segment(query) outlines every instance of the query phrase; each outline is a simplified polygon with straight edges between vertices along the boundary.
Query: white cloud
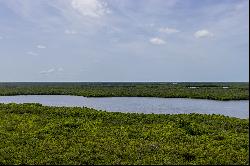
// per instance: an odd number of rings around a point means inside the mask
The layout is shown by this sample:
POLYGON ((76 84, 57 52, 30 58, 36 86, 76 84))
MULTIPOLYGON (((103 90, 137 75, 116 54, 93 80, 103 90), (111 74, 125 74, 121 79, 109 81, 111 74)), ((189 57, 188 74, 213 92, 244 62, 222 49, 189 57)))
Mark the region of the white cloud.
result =
POLYGON ((64 71, 65 70, 61 67, 57 68, 53 68, 46 70, 41 71, 40 74, 44 74, 47 75, 53 73, 60 73, 64 71))
POLYGON ((0 40, 3 39, 2 35, 1 37, 0 35, 0 40))
POLYGON ((180 31, 174 28, 170 28, 166 27, 167 28, 160 28, 159 31, 160 32, 168 34, 178 33, 180 31))
POLYGON ((27 54, 34 56, 38 56, 39 54, 35 52, 31 51, 27 52, 27 54))
POLYGON ((212 37, 215 35, 213 33, 209 32, 210 31, 203 29, 205 30, 200 30, 194 33, 194 36, 197 38, 205 38, 212 37))
POLYGON ((107 3, 102 2, 98 0, 72 0, 71 5, 74 9, 78 11, 81 15, 86 16, 93 17, 97 18, 102 16, 110 12, 109 8, 107 7, 107 3))
POLYGON ((43 45, 37 45, 37 48, 41 49, 45 49, 47 47, 43 45))
POLYGON ((49 74, 55 72, 55 70, 56 69, 52 68, 48 70, 41 71, 40 74, 49 74))
POLYGON ((65 70, 61 67, 56 70, 59 72, 63 72, 65 70))
POLYGON ((64 31, 65 34, 72 35, 77 34, 77 32, 73 30, 68 30, 68 29, 64 31))
POLYGON ((161 45, 165 44, 166 43, 163 39, 156 37, 155 38, 151 38, 150 41, 152 44, 161 45))

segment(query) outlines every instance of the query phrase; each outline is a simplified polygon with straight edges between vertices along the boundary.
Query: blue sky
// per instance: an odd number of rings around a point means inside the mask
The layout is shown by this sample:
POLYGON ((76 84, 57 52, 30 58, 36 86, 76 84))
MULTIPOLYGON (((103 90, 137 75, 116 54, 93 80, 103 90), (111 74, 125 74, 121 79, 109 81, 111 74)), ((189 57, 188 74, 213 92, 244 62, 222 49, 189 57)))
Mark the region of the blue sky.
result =
POLYGON ((249 4, 248 0, 127 0, 0 0, 0 81, 249 81, 249 4))

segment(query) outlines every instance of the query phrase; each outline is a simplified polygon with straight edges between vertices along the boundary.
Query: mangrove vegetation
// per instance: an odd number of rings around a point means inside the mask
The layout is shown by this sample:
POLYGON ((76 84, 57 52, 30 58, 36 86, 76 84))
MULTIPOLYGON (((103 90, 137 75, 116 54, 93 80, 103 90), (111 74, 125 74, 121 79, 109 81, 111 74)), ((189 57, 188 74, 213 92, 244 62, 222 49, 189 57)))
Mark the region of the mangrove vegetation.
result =
POLYGON ((89 97, 152 97, 175 98, 198 98, 203 99, 226 100, 249 100, 249 82, 234 82, 230 83, 222 82, 211 82, 203 83, 205 82, 197 83, 188 82, 170 83, 159 83, 161 82, 153 83, 111 83, 79 83, 56 83, 50 82, 52 83, 0 83, 0 96, 17 95, 73 95, 89 97))
POLYGON ((0 164, 61 164, 121 164, 211 164, 221 164, 225 165, 240 164, 245 165, 249 164, 249 119, 244 119, 232 118, 220 115, 188 114, 168 115, 158 114, 114 113, 79 107, 70 108, 64 107, 50 107, 39 104, 0 104, 0 164))

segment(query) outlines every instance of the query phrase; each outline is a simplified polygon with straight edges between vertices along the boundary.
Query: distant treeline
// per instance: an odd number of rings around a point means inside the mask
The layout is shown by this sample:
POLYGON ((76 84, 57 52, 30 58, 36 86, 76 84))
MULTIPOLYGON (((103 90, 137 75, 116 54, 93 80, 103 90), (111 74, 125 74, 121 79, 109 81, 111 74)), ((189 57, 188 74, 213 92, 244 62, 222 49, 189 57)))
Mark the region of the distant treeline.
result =
POLYGON ((16 82, 14 83, 0 83, 0 95, 4 96, 9 95, 73 95, 91 97, 152 97, 175 98, 199 98, 203 99, 226 100, 249 100, 249 82, 59 82, 39 82, 35 83, 31 82, 16 82))

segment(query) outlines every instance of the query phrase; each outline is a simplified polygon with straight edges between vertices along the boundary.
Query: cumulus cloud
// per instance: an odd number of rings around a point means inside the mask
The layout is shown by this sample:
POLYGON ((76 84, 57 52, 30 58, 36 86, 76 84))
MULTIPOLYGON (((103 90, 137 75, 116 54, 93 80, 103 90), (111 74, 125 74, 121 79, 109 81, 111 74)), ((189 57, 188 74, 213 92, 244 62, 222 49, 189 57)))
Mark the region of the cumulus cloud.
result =
POLYGON ((32 51, 28 51, 27 54, 29 55, 36 56, 40 55, 37 53, 32 51))
POLYGON ((200 30, 194 33, 194 36, 197 38, 205 38, 212 37, 215 35, 207 30, 203 29, 204 30, 200 30))
POLYGON ((72 0, 71 4, 72 8, 79 12, 81 15, 91 17, 97 18, 102 16, 108 13, 110 13, 110 9, 107 7, 107 3, 103 2, 99 0, 72 0))
POLYGON ((37 48, 41 49, 45 49, 47 47, 43 45, 37 45, 37 48))
POLYGON ((77 34, 77 32, 73 30, 72 30, 67 29, 63 32, 68 35, 72 35, 77 34))
POLYGON ((46 70, 40 72, 40 74, 49 74, 55 72, 55 69, 53 68, 46 70))
POLYGON ((162 45, 166 43, 163 39, 156 37, 155 38, 151 38, 150 41, 150 43, 157 45, 162 45))
POLYGON ((177 33, 180 31, 174 28, 168 28, 170 27, 163 28, 163 27, 159 29, 159 32, 169 34, 177 33))

